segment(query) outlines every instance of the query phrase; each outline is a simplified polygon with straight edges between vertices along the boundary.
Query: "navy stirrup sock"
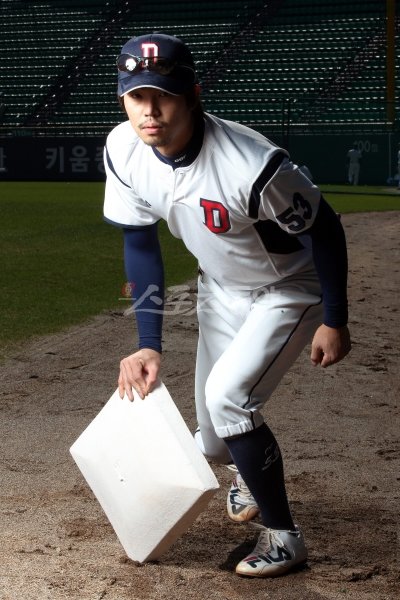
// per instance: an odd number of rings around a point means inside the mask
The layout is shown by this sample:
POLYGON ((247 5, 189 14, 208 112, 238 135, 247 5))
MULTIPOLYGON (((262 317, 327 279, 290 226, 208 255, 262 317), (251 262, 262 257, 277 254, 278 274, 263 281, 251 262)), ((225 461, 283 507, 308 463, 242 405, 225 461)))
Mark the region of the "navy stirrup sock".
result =
POLYGON ((233 438, 228 438, 224 440, 227 445, 233 460, 239 472, 252 494, 260 509, 263 524, 269 528, 283 530, 295 530, 287 498, 284 479, 283 462, 278 444, 270 428, 265 424, 252 431, 233 438))

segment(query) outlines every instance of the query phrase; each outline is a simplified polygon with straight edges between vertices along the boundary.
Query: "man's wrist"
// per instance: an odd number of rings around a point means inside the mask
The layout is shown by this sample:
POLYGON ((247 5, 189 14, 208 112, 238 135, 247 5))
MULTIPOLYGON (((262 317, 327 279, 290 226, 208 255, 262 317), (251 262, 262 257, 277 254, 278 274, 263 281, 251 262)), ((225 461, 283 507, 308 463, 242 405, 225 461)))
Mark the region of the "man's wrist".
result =
POLYGON ((141 341, 139 344, 138 349, 141 350, 153 350, 159 353, 160 354, 162 354, 162 347, 161 342, 155 342, 141 341))

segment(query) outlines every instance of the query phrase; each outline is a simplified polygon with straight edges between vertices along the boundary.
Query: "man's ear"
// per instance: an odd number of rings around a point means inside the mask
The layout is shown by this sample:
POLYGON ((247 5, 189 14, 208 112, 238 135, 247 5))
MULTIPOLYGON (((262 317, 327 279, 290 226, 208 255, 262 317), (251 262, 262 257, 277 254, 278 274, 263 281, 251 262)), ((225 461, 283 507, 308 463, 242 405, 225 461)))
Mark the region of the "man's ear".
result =
POLYGON ((192 110, 196 109, 200 102, 200 99, 201 87, 199 84, 195 84, 188 94, 187 96, 189 108, 192 110))
POLYGON ((122 96, 118 96, 118 101, 119 103, 121 108, 125 114, 127 114, 126 111, 124 101, 124 97, 122 96))

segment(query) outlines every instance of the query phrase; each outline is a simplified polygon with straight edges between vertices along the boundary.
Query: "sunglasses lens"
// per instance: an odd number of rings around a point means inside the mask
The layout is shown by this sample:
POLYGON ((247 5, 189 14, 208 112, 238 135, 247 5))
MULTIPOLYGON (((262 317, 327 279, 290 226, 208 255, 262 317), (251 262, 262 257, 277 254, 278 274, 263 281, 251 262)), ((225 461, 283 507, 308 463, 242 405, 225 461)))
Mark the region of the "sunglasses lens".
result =
POLYGON ((152 71, 153 71, 161 75, 167 75, 171 73, 175 67, 176 63, 164 58, 159 57, 155 57, 150 59, 145 59, 145 67, 152 71))
POLYGON ((123 54, 118 57, 117 62, 117 66, 118 70, 126 72, 133 74, 138 68, 140 64, 141 60, 140 58, 132 56, 128 54, 123 54))
POLYGON ((169 75, 174 70, 176 63, 168 59, 160 57, 138 57, 127 54, 121 54, 117 60, 117 66, 118 70, 134 75, 138 73, 141 70, 148 70, 163 75, 169 75))

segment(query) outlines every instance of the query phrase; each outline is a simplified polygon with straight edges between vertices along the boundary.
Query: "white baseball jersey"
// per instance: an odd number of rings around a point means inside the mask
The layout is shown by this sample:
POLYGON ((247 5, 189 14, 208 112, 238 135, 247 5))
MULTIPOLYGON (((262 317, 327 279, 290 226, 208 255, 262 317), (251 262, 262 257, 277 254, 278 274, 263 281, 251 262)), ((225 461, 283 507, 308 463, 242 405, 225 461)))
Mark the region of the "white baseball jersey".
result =
POLYGON ((181 239, 199 262, 200 267, 220 284, 234 288, 255 289, 298 273, 314 270, 311 251, 300 244, 295 235, 307 230, 313 223, 320 202, 320 190, 287 158, 287 153, 256 132, 244 126, 206 114, 204 139, 200 153, 191 165, 174 169, 158 159, 152 148, 142 142, 128 121, 116 126, 108 136, 105 154, 107 178, 104 208, 105 219, 121 227, 147 226, 165 218, 173 235, 181 239))
POLYGON ((359 160, 361 157, 362 156, 360 151, 354 148, 355 149, 350 149, 347 154, 347 156, 349 159, 350 164, 359 164, 359 160))

